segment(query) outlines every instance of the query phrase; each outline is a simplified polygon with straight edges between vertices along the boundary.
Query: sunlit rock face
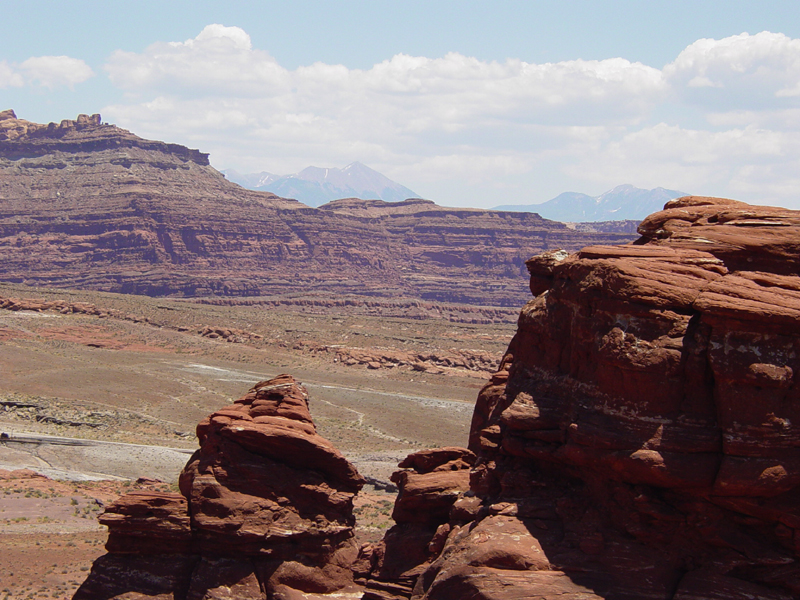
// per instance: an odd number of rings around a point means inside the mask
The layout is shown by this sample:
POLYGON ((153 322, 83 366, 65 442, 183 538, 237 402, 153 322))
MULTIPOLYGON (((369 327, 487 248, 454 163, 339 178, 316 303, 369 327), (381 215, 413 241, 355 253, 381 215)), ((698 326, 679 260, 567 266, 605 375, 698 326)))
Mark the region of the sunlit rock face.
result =
POLYGON ((197 426, 200 447, 185 467, 180 478, 181 494, 133 493, 118 499, 100 518, 109 528, 108 553, 96 561, 88 578, 75 595, 75 599, 118 598, 170 598, 176 600, 200 598, 248 598, 351 597, 356 594, 351 567, 359 551, 354 539, 353 498, 365 482, 353 466, 325 439, 318 435, 309 412, 307 391, 293 377, 284 375, 259 383, 235 403, 215 412, 197 426))
POLYGON ((671 202, 640 224, 641 240, 625 246, 590 246, 574 254, 550 252, 528 261, 534 298, 521 310, 518 331, 498 372, 479 395, 468 444, 478 457, 471 473, 471 491, 453 504, 447 541, 417 580, 412 597, 433 600, 523 598, 786 599, 800 596, 800 390, 796 377, 800 358, 800 212, 713 198, 687 197, 671 202))
POLYGON ((102 518, 110 527, 109 554, 99 559, 75 598, 245 598, 288 599, 361 596, 366 600, 519 600, 526 598, 570 600, 732 600, 736 599, 787 600, 800 597, 800 394, 796 380, 800 353, 800 212, 748 205, 725 199, 690 197, 675 200, 640 224, 640 240, 625 246, 590 246, 577 253, 551 251, 527 261, 533 298, 521 311, 518 330, 497 372, 478 396, 467 448, 442 448, 417 452, 406 458, 393 478, 400 491, 393 515, 396 523, 381 542, 356 549, 352 541, 352 499, 363 480, 342 456, 315 432, 304 389, 288 375, 260 383, 236 403, 214 413, 197 427, 201 446, 181 475, 181 494, 141 494, 120 499, 102 518))
POLYGON ((535 214, 441 207, 429 200, 411 199, 395 202, 341 198, 317 209, 267 192, 249 191, 229 181, 209 164, 208 154, 176 144, 143 139, 94 115, 43 125, 17 118, 13 110, 0 111, 0 280, 27 284, 162 296, 272 296, 282 294, 314 293, 319 304, 348 295, 519 308, 526 298, 524 261, 533 254, 556 246, 574 250, 591 243, 612 243, 632 240, 630 232, 579 231, 535 214))

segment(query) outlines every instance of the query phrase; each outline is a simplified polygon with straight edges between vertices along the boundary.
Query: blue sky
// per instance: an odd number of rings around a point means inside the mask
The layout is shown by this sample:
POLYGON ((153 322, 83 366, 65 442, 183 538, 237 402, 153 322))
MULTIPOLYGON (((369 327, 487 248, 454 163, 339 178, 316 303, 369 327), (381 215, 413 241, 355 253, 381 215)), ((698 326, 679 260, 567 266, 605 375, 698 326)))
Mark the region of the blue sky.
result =
POLYGON ((661 2, 657 1, 467 2, 222 2, 0 2, 0 12, 8 18, 0 44, 0 108, 14 108, 19 117, 42 123, 100 111, 104 118, 145 137, 181 143, 209 152, 214 167, 287 174, 307 166, 338 167, 359 160, 442 205, 485 206, 542 202, 566 190, 596 195, 622 182, 800 208, 800 2, 661 2))

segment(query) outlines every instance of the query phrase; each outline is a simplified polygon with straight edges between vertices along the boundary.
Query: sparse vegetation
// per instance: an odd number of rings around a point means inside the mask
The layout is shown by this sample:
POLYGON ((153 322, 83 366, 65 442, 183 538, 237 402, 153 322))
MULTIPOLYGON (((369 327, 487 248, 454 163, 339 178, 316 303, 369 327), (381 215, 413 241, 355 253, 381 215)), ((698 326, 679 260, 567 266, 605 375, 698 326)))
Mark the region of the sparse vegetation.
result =
MULTIPOLYGON (((0 381, 0 431, 25 431, 64 437, 195 448, 194 425, 207 414, 243 394, 251 383, 287 371, 306 382, 318 431, 351 457, 369 457, 359 469, 384 480, 408 451, 438 443, 464 443, 473 401, 482 380, 450 366, 449 374, 418 371, 401 366, 367 369, 367 364, 344 365, 329 348, 343 347, 374 356, 410 351, 442 355, 465 348, 501 354, 515 326, 452 323, 446 318, 421 320, 376 314, 325 314, 325 306, 225 306, 178 299, 158 299, 78 291, 39 290, 0 283, 0 297, 34 297, 94 304, 110 315, 114 310, 127 316, 100 318, 96 315, 0 311, 0 359, 18 374, 12 389, 7 380, 0 381), (206 327, 250 333, 212 339, 199 333, 206 327)), ((131 470, 131 480, 99 483, 40 481, 35 485, 9 479, 0 488, 0 525, 24 533, 13 539, 0 532, 0 576, 15 600, 26 597, 69 597, 84 579, 94 558, 104 552, 105 534, 97 530, 98 496, 105 504, 118 495, 137 488, 136 474, 131 470), (65 525, 82 528, 76 536, 52 533, 65 525), (30 512, 10 511, 8 502, 26 502, 30 512), (39 590, 44 571, 49 585, 39 590)), ((357 499, 358 535, 363 539, 378 539, 391 524, 392 495, 366 490, 357 499)), ((176 472, 148 488, 165 492, 178 492, 176 472)), ((139 468, 148 462, 133 456, 129 462, 139 468)), ((72 469, 81 455, 70 454, 72 469)))

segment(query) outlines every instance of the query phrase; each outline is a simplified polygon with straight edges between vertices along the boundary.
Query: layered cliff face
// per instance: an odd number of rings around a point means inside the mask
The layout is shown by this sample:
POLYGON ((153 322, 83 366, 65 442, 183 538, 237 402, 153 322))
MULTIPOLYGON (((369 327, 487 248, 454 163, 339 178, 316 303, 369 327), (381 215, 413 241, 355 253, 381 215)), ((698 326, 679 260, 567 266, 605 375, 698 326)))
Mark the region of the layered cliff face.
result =
POLYGON ((96 561, 89 576, 75 595, 75 600, 105 598, 169 598, 174 600, 224 598, 278 598, 355 597, 351 567, 359 552, 353 537, 353 498, 365 482, 357 471, 328 441, 318 435, 309 412, 306 389, 287 374, 258 384, 232 405, 218 410, 197 426, 200 446, 180 476, 180 494, 145 492, 127 494, 109 507, 99 520, 110 528, 106 555, 96 561))
POLYGON ((400 490, 393 514, 396 524, 381 542, 353 549, 351 499, 362 481, 349 464, 314 432, 303 390, 288 376, 260 384, 234 405, 218 411, 197 427, 202 446, 181 475, 181 495, 141 494, 121 498, 102 518, 110 527, 109 555, 99 560, 76 598, 273 598, 362 597, 366 600, 520 600, 530 598, 569 600, 789 600, 800 596, 800 389, 795 375, 800 367, 800 212, 753 206, 722 199, 686 197, 643 221, 637 243, 621 247, 593 246, 574 254, 552 251, 528 260, 533 298, 521 312, 518 331, 497 373, 481 392, 475 408, 468 448, 441 448, 413 453, 392 477, 400 490))
POLYGON ((800 388, 796 375, 800 366, 800 212, 753 206, 722 199, 689 197, 675 200, 640 224, 641 240, 623 247, 593 246, 574 254, 550 252, 528 261, 534 298, 521 311, 518 330, 499 371, 478 397, 469 445, 478 457, 471 474, 471 491, 454 505, 447 539, 417 580, 413 597, 434 600, 473 598, 740 599, 786 599, 800 597, 800 388))
POLYGON ((500 306, 520 306, 527 297, 521 277, 527 257, 555 246, 574 250, 591 243, 616 243, 632 239, 629 233, 579 232, 532 214, 445 208, 420 199, 393 204, 380 201, 342 200, 317 209, 267 193, 248 191, 230 182, 208 164, 207 155, 175 144, 144 140, 120 128, 102 123, 99 114, 42 126, 19 119, 9 110, 0 112, 0 250, 3 255, 0 279, 22 283, 154 295, 204 296, 208 295, 251 296, 303 291, 410 298, 500 306))

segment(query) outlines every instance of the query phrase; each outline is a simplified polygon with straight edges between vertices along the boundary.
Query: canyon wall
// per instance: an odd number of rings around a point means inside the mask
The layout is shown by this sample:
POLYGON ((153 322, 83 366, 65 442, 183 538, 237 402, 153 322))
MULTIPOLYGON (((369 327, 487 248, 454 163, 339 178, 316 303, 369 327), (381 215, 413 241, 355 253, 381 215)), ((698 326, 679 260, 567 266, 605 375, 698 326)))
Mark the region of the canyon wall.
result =
POLYGON ((102 123, 99 114, 42 126, 20 119, 10 110, 0 112, 0 250, 4 259, 0 269, 0 280, 27 284, 163 296, 273 296, 289 293, 351 294, 384 298, 412 298, 430 301, 519 307, 527 298, 524 282, 525 260, 535 253, 557 247, 574 250, 591 243, 621 243, 635 238, 629 231, 577 231, 534 214, 440 207, 428 200, 411 199, 398 203, 351 199, 336 201, 317 209, 267 193, 244 190, 210 166, 206 154, 174 144, 145 140, 115 126, 102 123))
POLYGON ((303 389, 287 376, 258 385, 235 404, 217 412, 197 427, 202 446, 181 475, 181 495, 125 496, 101 517, 110 529, 108 555, 99 560, 76 598, 140 598, 157 595, 141 581, 163 582, 163 598, 256 598, 272 600, 348 597, 366 600, 642 600, 790 600, 800 596, 800 336, 800 212, 713 198, 687 197, 672 202, 640 224, 641 239, 626 246, 590 246, 575 254, 551 250, 527 261, 533 298, 521 311, 518 330, 498 370, 478 395, 467 448, 440 448, 416 452, 402 461, 392 479, 399 487, 393 526, 379 543, 353 546, 351 500, 363 481, 347 462, 314 433, 303 389))
POLYGON ((434 547, 417 569, 412 598, 430 600, 531 598, 712 600, 751 598, 782 600, 800 597, 800 386, 797 379, 800 360, 800 212, 711 198, 689 197, 673 201, 640 224, 641 240, 627 246, 590 246, 575 254, 551 251, 528 260, 533 298, 521 311, 518 330, 498 372, 479 394, 468 446, 476 454, 469 489, 456 501, 434 547))

